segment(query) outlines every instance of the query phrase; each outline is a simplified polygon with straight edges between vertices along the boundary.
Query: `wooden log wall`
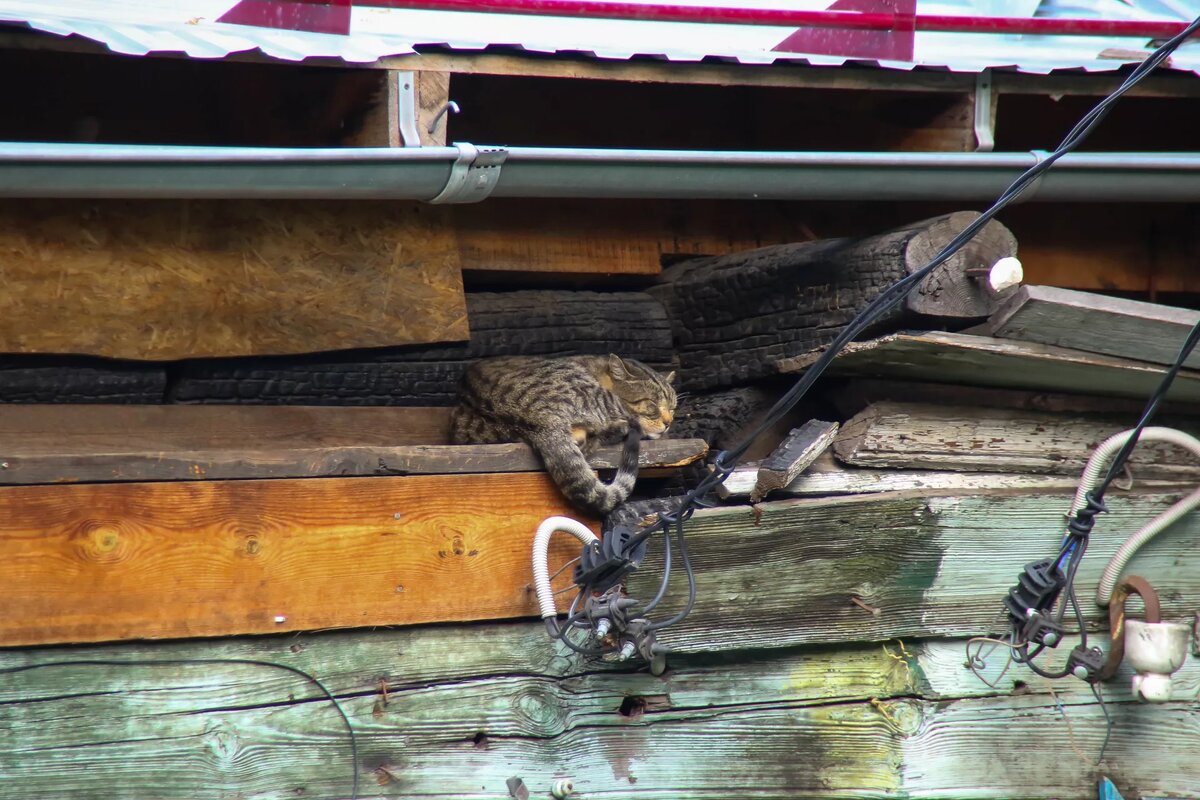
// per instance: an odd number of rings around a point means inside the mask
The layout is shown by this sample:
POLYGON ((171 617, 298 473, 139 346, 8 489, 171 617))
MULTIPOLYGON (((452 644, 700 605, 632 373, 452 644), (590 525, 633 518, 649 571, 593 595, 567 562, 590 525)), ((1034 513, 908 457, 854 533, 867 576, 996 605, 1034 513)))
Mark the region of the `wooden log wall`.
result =
MULTIPOLYGON (((583 797, 764 798, 1056 798, 1093 796, 1099 774, 1111 777, 1127 796, 1188 796, 1200 782, 1190 751, 1200 673, 1193 658, 1178 675, 1173 701, 1155 707, 1131 701, 1126 672, 1102 689, 1114 725, 1102 762, 1095 763, 1106 735, 1104 716, 1088 689, 1078 681, 1047 682, 1014 665, 1004 671, 1003 649, 986 655, 985 684, 964 667, 965 637, 993 632, 999 602, 1024 563, 1056 548, 1068 493, 994 491, 968 497, 930 492, 783 502, 698 512, 687 529, 700 576, 700 599, 688 623, 662 637, 678 651, 661 677, 613 664, 582 661, 533 623, 425 627, 197 642, 0 651, 0 670, 75 659, 94 663, 0 674, 0 727, 10 733, 0 751, 0 795, 26 798, 261 797, 345 798, 357 774, 362 797, 509 797, 508 779, 520 778, 533 797, 546 796, 554 779, 570 777, 583 797), (318 676, 346 709, 357 736, 355 758, 342 721, 319 690, 294 673, 233 658, 284 664, 318 676)), ((1192 516, 1145 548, 1130 568, 1159 587, 1167 619, 1190 619, 1200 593, 1200 522, 1192 516)), ((1132 493, 1112 497, 1112 513, 1101 518, 1079 579, 1090 621, 1099 622, 1086 595, 1120 539, 1179 495, 1132 493)))

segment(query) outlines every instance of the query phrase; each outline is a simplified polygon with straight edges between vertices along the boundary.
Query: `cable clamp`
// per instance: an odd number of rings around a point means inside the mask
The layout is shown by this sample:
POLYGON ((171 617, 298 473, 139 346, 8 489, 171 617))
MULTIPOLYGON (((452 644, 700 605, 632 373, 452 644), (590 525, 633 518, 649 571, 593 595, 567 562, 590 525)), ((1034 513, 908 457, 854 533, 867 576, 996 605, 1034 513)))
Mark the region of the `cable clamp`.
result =
POLYGON ((505 162, 509 153, 507 149, 500 147, 477 147, 471 143, 454 143, 459 154, 451 168, 450 174, 445 185, 438 195, 427 201, 433 204, 446 204, 475 203, 484 200, 491 194, 498 182, 502 166, 505 162))
POLYGON ((1085 539, 1090 535, 1095 523, 1095 518, 1098 514, 1107 512, 1108 510, 1102 499, 1098 499, 1092 490, 1085 495, 1085 503, 1067 523, 1067 529, 1070 535, 1080 539, 1085 539))

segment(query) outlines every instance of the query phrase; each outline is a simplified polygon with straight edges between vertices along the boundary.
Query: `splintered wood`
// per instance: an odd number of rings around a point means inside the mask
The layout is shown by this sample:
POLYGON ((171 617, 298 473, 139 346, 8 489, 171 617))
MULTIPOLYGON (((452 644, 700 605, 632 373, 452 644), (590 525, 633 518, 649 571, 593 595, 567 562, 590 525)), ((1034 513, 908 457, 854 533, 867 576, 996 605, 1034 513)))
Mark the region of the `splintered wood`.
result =
POLYGON ((802 426, 791 431, 769 457, 763 461, 758 471, 756 485, 750 496, 751 502, 758 502, 770 492, 787 486, 823 453, 833 441, 839 427, 838 423, 811 420, 802 426))
MULTIPOLYGON (((0 556, 8 580, 0 581, 0 642, 1 646, 247 634, 535 616, 538 608, 530 583, 530 544, 537 525, 552 514, 573 514, 545 474, 522 474, 16 487, 0 488, 0 556)), ((550 564, 554 569, 580 553, 571 536, 552 541, 550 564)), ((566 575, 555 586, 570 585, 566 575)))
POLYGON ((166 360, 192 357, 285 354, 467 339, 468 332, 456 237, 437 209, 393 204, 290 202, 240 202, 6 201, 0 204, 0 274, 7 291, 0 293, 0 352, 89 354, 116 358, 166 360))

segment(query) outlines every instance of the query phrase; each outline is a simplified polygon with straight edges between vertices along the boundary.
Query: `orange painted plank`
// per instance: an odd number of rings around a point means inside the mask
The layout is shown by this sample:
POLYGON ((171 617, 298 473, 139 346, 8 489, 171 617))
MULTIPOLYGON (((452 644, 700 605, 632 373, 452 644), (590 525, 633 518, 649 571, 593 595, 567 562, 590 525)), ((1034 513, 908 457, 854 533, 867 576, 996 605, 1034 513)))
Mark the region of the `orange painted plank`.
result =
MULTIPOLYGON (((0 646, 227 635, 537 616, 529 563, 533 533, 545 516, 572 513, 545 474, 524 473, 363 478, 29 486, 0 488, 0 609, 0 646)), ((564 534, 551 544, 551 569, 579 554, 578 541, 564 534)))

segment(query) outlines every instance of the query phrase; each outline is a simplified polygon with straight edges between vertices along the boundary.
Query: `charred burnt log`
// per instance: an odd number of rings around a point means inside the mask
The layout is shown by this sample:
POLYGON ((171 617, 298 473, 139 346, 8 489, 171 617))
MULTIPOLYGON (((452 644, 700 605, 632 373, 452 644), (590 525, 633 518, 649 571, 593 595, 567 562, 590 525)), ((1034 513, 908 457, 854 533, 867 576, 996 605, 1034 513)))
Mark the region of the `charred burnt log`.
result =
MULTIPOLYGON (((775 373, 776 361, 828 344, 856 314, 892 284, 922 267, 978 215, 974 212, 956 212, 874 236, 832 239, 762 248, 742 253, 683 261, 664 270, 660 283, 650 290, 667 308, 680 361, 682 385, 686 390, 735 385, 775 373)), ((1015 288, 996 293, 988 287, 986 272, 1002 257, 1016 255, 1016 240, 1004 226, 992 220, 968 244, 914 288, 898 309, 880 320, 869 333, 902 327, 918 316, 942 325, 987 317, 1015 288)))
POLYGON ((169 396, 175 402, 337 405, 397 405, 420 406, 453 404, 461 374, 472 361, 483 357, 507 355, 551 356, 617 353, 665 370, 672 367, 673 355, 669 323, 659 301, 642 292, 603 293, 580 291, 528 291, 501 293, 469 293, 466 297, 471 334, 469 343, 405 347, 293 357, 199 360, 180 364, 169 396))

